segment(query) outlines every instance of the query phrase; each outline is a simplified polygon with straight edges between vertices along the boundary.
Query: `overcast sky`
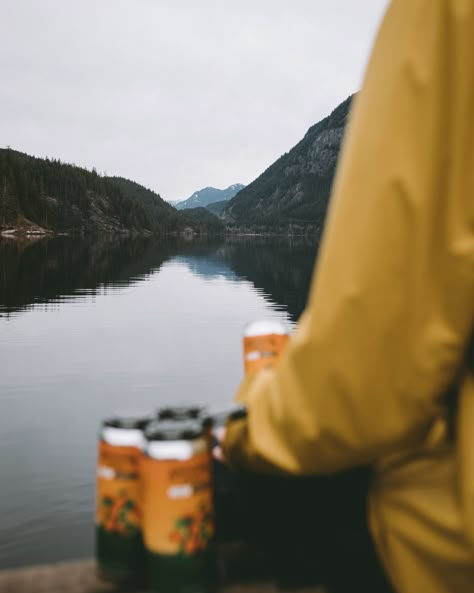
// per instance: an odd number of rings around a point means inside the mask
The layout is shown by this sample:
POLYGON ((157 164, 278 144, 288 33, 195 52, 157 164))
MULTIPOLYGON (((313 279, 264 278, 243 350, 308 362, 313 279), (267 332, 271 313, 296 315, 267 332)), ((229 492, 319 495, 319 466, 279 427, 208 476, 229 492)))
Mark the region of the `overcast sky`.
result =
POLYGON ((112 175, 128 177, 158 192, 167 200, 183 199, 205 186, 224 188, 235 182, 249 183, 302 138, 309 127, 330 113, 343 100, 359 88, 370 49, 388 0, 31 0, 0 0, 0 144, 37 156, 49 156, 112 175))

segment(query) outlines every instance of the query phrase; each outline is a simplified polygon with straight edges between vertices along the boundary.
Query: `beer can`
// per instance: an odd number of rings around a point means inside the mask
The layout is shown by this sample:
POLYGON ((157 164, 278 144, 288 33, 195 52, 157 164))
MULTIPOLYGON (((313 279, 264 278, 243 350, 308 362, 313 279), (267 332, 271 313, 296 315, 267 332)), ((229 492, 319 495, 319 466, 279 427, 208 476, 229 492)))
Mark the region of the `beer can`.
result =
POLYGON ((143 428, 151 421, 150 415, 116 415, 102 422, 99 438, 96 492, 96 556, 99 573, 103 578, 123 582, 142 582, 144 574, 144 551, 141 527, 141 502, 140 465, 144 442, 143 428))
POLYGON ((158 419, 163 420, 179 420, 198 419, 203 412, 203 408, 199 406, 195 405, 179 405, 177 406, 170 406, 164 407, 159 409, 157 415, 158 419))
POLYGON ((289 331, 285 324, 279 321, 269 320, 259 320, 249 324, 244 328, 243 343, 244 367, 246 374, 250 373, 257 372, 263 369, 272 369, 276 367, 287 343, 289 339, 289 331))
POLYGON ((142 466, 144 517, 143 527, 145 546, 147 551, 148 583, 152 590, 162 593, 208 593, 215 588, 215 561, 213 541, 214 529, 211 483, 211 456, 208 441, 201 422, 190 420, 171 420, 167 421, 157 421, 149 426, 145 432, 146 439, 145 452, 142 466))

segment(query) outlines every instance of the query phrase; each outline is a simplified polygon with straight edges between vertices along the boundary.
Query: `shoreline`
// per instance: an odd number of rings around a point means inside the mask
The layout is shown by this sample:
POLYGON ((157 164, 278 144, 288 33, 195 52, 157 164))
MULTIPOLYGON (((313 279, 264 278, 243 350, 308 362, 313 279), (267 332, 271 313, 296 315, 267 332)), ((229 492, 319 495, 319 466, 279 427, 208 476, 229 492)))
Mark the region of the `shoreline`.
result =
POLYGON ((303 233, 265 232, 238 232, 226 231, 222 233, 196 233, 172 232, 164 234, 151 232, 146 230, 140 232, 125 230, 104 230, 98 233, 97 231, 81 232, 76 233, 67 231, 58 232, 46 229, 34 227, 11 227, 6 229, 0 229, 0 239, 15 240, 64 237, 85 239, 89 236, 102 235, 112 235, 136 237, 138 236, 143 237, 163 236, 174 237, 180 236, 188 240, 205 236, 208 237, 220 237, 224 238, 235 237, 258 238, 306 238, 311 237, 311 234, 303 233))

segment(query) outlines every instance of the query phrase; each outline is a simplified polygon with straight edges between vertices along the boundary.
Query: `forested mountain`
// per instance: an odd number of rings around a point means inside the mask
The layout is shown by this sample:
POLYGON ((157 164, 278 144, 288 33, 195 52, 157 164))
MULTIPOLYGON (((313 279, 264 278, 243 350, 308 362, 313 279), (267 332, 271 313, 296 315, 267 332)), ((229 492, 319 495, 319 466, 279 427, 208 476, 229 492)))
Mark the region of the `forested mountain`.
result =
POLYGON ((241 190, 246 186, 239 183, 238 184, 234 184, 225 189, 219 189, 211 187, 207 187, 194 193, 194 194, 187 199, 178 203, 176 207, 179 210, 198 207, 206 207, 214 202, 227 201, 231 199, 241 190))
POLYGON ((128 197, 134 200, 145 208, 151 219, 158 222, 161 230, 165 232, 182 231, 189 228, 199 232, 220 233, 224 232, 224 225, 217 217, 209 212, 204 208, 190 208, 183 212, 178 212, 174 207, 164 200, 157 194, 151 190, 144 187, 135 182, 119 177, 109 177, 108 179, 128 197))
POLYGON ((228 204, 228 200, 221 200, 223 201, 214 202, 207 205, 206 208, 208 211, 217 216, 220 216, 223 212, 228 204))
POLYGON ((194 220, 192 211, 181 213, 167 203, 156 193, 134 182, 118 177, 102 177, 94 170, 90 171, 55 159, 40 159, 9 149, 0 149, 0 231, 11 228, 27 231, 51 231, 83 234, 91 232, 174 233, 189 229, 195 232, 222 231, 222 223, 207 211, 205 217, 199 212, 194 220))
POLYGON ((126 197, 143 207, 158 229, 163 232, 172 232, 177 230, 181 230, 186 226, 191 224, 189 220, 182 217, 174 207, 161 198, 161 196, 153 191, 133 181, 120 177, 107 177, 106 179, 115 187, 121 191, 126 197))
POLYGON ((48 230, 78 232, 99 231, 151 230, 152 222, 144 208, 124 195, 121 191, 94 171, 88 171, 72 165, 62 163, 58 160, 40 159, 9 149, 0 149, 0 226, 4 228, 11 226, 28 228, 35 224, 48 230))
POLYGON ((254 181, 241 191, 229 202, 221 216, 230 230, 292 232, 313 231, 318 235, 322 228, 335 171, 338 156, 352 98, 350 96, 327 117, 310 128, 303 139, 293 148, 279 159, 254 181))
POLYGON ((207 209, 203 207, 197 207, 180 212, 182 221, 188 221, 187 227, 199 226, 207 232, 215 234, 223 233, 225 229, 223 222, 207 209))

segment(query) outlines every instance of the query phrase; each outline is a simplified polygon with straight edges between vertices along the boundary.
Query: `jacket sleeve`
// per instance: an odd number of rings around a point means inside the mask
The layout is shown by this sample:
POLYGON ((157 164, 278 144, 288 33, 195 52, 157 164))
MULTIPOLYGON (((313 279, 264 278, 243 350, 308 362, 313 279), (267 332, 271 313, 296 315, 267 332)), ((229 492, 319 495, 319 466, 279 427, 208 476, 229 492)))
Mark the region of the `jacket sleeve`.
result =
POLYGON ((474 299, 474 124, 474 3, 461 0, 394 0, 386 15, 369 64, 363 89, 355 100, 333 190, 328 218, 307 308, 277 370, 245 380, 236 398, 248 404, 248 419, 229 426, 224 450, 230 465, 267 469, 279 469, 296 474, 332 472, 359 464, 372 463, 380 456, 420 442, 440 409, 440 396, 457 371, 472 326, 474 299))

